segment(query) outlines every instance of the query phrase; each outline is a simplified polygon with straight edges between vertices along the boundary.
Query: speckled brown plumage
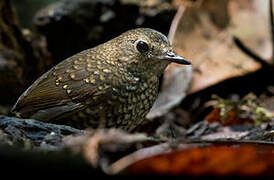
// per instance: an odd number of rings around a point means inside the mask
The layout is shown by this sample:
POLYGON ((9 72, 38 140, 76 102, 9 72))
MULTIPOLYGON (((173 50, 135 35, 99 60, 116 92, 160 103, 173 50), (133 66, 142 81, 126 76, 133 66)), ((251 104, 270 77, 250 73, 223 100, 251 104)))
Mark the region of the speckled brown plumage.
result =
POLYGON ((146 28, 140 28, 138 29, 130 30, 111 40, 94 48, 83 51, 61 62, 39 78, 21 95, 13 109, 20 116, 24 118, 29 118, 62 124, 69 124, 75 127, 81 128, 90 127, 117 127, 131 132, 136 126, 142 122, 152 106, 157 96, 160 76, 166 67, 171 62, 175 62, 183 64, 190 64, 187 60, 175 54, 172 49, 166 37, 162 34, 154 30, 146 28))

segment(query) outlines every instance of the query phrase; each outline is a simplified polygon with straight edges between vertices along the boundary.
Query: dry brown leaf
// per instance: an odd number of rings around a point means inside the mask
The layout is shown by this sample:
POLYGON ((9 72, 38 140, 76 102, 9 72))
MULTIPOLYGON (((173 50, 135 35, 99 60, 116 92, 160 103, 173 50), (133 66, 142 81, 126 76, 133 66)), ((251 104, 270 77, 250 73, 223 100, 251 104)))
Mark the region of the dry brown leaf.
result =
POLYGON ((192 6, 185 6, 185 1, 172 2, 179 5, 178 11, 172 23, 169 36, 170 41, 173 41, 173 45, 178 54, 183 56, 192 61, 193 67, 193 82, 189 91, 189 87, 192 80, 192 68, 172 63, 167 69, 164 75, 163 86, 158 98, 150 112, 147 116, 149 120, 164 115, 172 108, 180 103, 187 93, 194 93, 226 79, 243 75, 257 70, 262 66, 252 59, 239 49, 233 40, 234 36, 239 39, 249 48, 264 59, 271 59, 271 45, 268 21, 267 1, 262 1, 254 0, 250 1, 246 0, 241 1, 233 0, 209 0, 205 1, 199 1, 192 6))
POLYGON ((179 54, 191 59, 193 66, 193 83, 189 92, 193 93, 215 84, 223 80, 233 77, 244 75, 257 70, 261 67, 259 63, 256 62, 240 50, 235 44, 232 37, 235 35, 244 42, 247 42, 247 46, 256 50, 255 52, 266 58, 270 56, 271 47, 268 29, 266 25, 268 20, 265 14, 267 8, 264 1, 251 1, 245 0, 240 2, 235 0, 208 0, 203 2, 200 7, 193 7, 187 8, 180 22, 180 24, 176 33, 174 43, 175 49, 179 54))
POLYGON ((244 44, 261 57, 266 60, 270 60, 272 55, 272 49, 270 32, 269 13, 269 1, 267 0, 263 1, 257 0, 248 1, 248 0, 237 1, 239 0, 230 0, 228 7, 229 14, 231 15, 231 22, 228 31, 240 39, 244 44))

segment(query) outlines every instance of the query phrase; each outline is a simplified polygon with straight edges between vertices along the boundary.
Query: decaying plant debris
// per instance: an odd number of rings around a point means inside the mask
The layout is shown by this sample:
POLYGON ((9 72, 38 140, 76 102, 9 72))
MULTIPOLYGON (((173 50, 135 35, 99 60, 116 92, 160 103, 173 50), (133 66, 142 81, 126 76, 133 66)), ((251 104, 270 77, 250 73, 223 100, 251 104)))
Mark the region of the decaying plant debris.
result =
POLYGON ((132 174, 163 174, 200 176, 207 175, 230 176, 234 175, 247 176, 273 176, 274 122, 274 44, 273 1, 247 0, 200 0, 194 1, 182 0, 164 1, 156 0, 138 1, 116 0, 103 1, 79 0, 64 0, 52 3, 36 12, 32 22, 34 27, 22 28, 20 24, 22 16, 18 17, 12 1, 2 0, 0 6, 0 159, 4 169, 17 168, 37 170, 50 164, 49 170, 69 173, 78 172, 85 173, 89 172, 99 175, 132 174), (9 110, 19 95, 41 74, 62 60, 80 51, 97 45, 125 31, 137 27, 149 27, 160 31, 169 36, 176 52, 192 61, 192 68, 171 64, 163 76, 159 97, 147 117, 147 123, 140 126, 135 133, 129 134, 117 129, 92 129, 80 130, 68 126, 45 123, 30 119, 13 118, 9 110), (28 167, 23 166, 31 162, 28 167))

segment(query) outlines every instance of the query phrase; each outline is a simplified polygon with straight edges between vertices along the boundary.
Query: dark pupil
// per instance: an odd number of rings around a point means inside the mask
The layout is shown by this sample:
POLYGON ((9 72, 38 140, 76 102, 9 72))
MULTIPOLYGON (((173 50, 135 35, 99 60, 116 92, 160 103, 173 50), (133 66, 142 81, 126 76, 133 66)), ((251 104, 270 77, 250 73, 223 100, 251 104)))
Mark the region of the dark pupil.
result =
POLYGON ((139 41, 137 44, 137 50, 142 53, 143 53, 147 52, 149 48, 147 43, 143 41, 139 41))

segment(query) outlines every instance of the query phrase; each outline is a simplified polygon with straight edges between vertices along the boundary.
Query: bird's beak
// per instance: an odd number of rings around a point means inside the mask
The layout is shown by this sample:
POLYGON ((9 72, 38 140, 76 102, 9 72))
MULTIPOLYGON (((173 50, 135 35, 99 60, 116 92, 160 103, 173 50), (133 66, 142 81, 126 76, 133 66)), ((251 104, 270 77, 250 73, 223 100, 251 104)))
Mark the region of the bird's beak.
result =
POLYGON ((191 63, 191 62, 183 57, 182 57, 178 55, 172 51, 169 51, 164 55, 157 57, 162 60, 167 60, 171 62, 174 62, 180 64, 190 65, 191 63))

